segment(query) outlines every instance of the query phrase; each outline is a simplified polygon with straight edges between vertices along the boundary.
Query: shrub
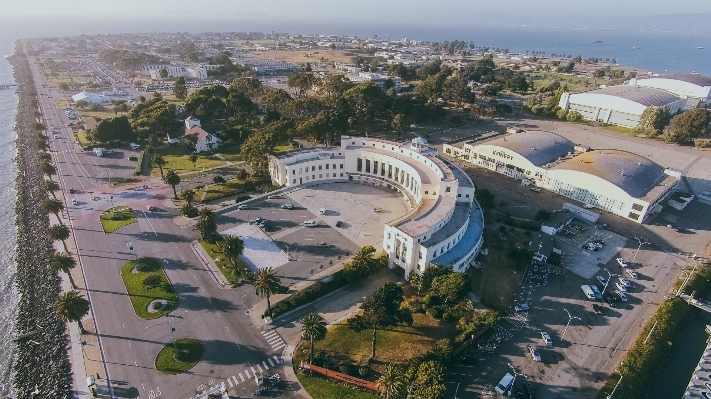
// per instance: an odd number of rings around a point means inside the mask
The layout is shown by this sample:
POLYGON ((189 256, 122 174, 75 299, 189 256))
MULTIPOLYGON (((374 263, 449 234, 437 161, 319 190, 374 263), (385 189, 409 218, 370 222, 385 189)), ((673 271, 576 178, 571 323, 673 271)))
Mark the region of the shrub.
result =
POLYGON ((442 319, 446 321, 451 321, 453 317, 452 317, 450 313, 446 312, 442 314, 442 319))
POLYGON ((338 367, 339 372, 344 373, 342 374, 352 375, 353 373, 353 368, 351 365, 347 364, 340 364, 338 367))
POLYGON ((123 220, 127 218, 127 215, 122 212, 115 212, 111 214, 110 219, 114 221, 118 221, 123 220))
POLYGON ((136 265, 135 269, 139 272, 148 272, 153 271, 154 267, 151 265, 144 263, 140 263, 136 265))
POLYGON ((567 114, 566 118, 568 122, 579 122, 583 120, 583 117, 579 112, 575 111, 571 111, 567 114))
POLYGON ((370 368, 367 366, 361 366, 360 368, 359 366, 358 373, 359 375, 364 378, 368 376, 370 371, 370 368))
POLYGON ((197 208, 186 204, 181 207, 181 212, 180 210, 181 215, 182 215, 188 218, 193 218, 198 216, 199 212, 197 208))
POLYGON ((423 303, 428 306, 430 306, 431 305, 433 300, 430 294, 423 296, 423 303))
POLYGON ((226 181, 222 176, 218 175, 213 177, 213 183, 218 184, 225 183, 226 181))
POLYGON ((421 313, 422 311, 422 305, 419 303, 415 301, 410 301, 407 306, 412 313, 421 313))
POLYGON ((154 274, 146 277, 143 281, 143 285, 151 289, 158 287, 162 285, 163 281, 160 275, 154 274))
POLYGON ((435 318, 439 318, 441 314, 441 313, 438 308, 430 307, 432 308, 428 308, 425 313, 426 315, 435 318))

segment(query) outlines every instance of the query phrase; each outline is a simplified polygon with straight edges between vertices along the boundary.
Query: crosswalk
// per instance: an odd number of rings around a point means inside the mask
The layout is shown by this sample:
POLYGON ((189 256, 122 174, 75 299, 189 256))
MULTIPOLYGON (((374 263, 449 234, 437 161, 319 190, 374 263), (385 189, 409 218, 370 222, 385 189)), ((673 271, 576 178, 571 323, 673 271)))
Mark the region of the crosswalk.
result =
POLYGON ((244 383, 255 382, 255 376, 259 374, 263 374, 271 368, 278 367, 282 362, 277 356, 273 356, 259 363, 257 363, 230 377, 225 381, 221 383, 225 389, 230 389, 244 383))
POLYGON ((527 317, 529 312, 517 312, 510 315, 504 317, 503 319, 509 322, 513 326, 512 329, 516 330, 520 330, 526 325, 528 320, 527 317))
POLYGON ((267 330, 262 332, 262 334, 272 348, 274 350, 278 350, 287 345, 275 330, 267 330))

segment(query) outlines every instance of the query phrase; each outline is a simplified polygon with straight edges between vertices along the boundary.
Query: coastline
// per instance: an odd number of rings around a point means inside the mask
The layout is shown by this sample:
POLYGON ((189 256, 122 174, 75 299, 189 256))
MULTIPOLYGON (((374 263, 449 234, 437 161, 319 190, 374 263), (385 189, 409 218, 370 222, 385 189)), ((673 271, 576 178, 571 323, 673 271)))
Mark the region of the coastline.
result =
POLYGON ((32 334, 16 343, 12 379, 14 398, 24 398, 39 397, 56 399, 72 397, 72 371, 68 356, 68 337, 65 323, 56 315, 56 299, 61 292, 60 278, 50 270, 45 259, 53 251, 52 242, 48 237, 49 217, 42 209, 41 203, 47 196, 42 187, 44 177, 40 169, 39 150, 36 144, 36 134, 33 130, 33 123, 42 121, 37 102, 37 94, 28 59, 24 52, 23 42, 17 41, 14 54, 8 59, 13 68, 13 74, 18 87, 18 106, 16 120, 18 176, 16 180, 17 191, 16 212, 17 242, 16 253, 17 267, 15 285, 20 296, 15 327, 15 335, 32 334))

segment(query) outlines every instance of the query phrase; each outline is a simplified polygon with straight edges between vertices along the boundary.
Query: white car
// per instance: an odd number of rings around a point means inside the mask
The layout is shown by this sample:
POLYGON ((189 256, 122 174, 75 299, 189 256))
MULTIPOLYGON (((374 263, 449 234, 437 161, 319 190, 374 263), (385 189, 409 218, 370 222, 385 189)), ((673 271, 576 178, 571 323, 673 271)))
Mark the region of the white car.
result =
POLYGON ((238 208, 240 210, 245 210, 249 209, 249 206, 245 204, 241 204, 243 205, 239 205, 238 208))
POLYGON ((281 205, 280 209, 285 209, 290 210, 294 208, 293 204, 289 203, 281 205))
POLYGON ((627 298, 625 293, 621 291, 614 291, 615 294, 619 297, 621 301, 626 302, 627 302, 627 298))
POLYGON ((547 346, 551 346, 553 345, 552 340, 547 332, 541 332, 541 335, 543 340, 547 346))
POLYGON ((60 137, 56 134, 54 134, 53 137, 54 139, 58 139, 60 137))
POLYGON ((606 279, 602 276, 598 276, 596 277, 599 282, 604 285, 607 283, 607 279, 606 279))
POLYGON ((630 278, 636 279, 637 277, 637 273, 634 271, 630 269, 626 269, 625 272, 630 278))
POLYGON ((308 220, 303 222, 304 226, 309 227, 315 227, 319 224, 316 221, 312 220, 308 220))
POLYGON ((616 258, 617 263, 622 267, 627 269, 628 265, 624 259, 620 258, 616 258))
POLYGON ((619 291, 624 292, 628 291, 627 290, 625 286, 619 282, 616 282, 615 285, 619 291))
POLYGON ((541 362, 541 358, 536 346, 537 345, 531 344, 530 343, 527 347, 534 361, 541 362))
POLYGON ((525 303, 520 304, 515 306, 515 311, 518 312, 528 311, 530 308, 529 304, 525 303))
POLYGON ((276 194, 272 194, 274 195, 268 195, 267 199, 277 199, 281 198, 281 196, 276 194))
POLYGON ((619 277, 619 282, 623 285, 628 288, 632 285, 630 281, 627 280, 622 277, 619 277))

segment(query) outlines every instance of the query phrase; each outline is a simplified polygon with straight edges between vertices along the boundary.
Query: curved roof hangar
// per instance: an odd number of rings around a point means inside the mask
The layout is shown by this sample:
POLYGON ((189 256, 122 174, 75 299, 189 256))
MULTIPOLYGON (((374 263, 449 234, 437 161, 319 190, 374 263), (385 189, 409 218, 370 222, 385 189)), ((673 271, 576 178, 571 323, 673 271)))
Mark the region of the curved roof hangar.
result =
POLYGON ((565 156, 574 151, 574 143, 566 138, 557 134, 545 131, 527 131, 527 132, 512 134, 485 143, 485 145, 493 145, 513 151, 523 157, 536 166, 541 166, 565 156))

